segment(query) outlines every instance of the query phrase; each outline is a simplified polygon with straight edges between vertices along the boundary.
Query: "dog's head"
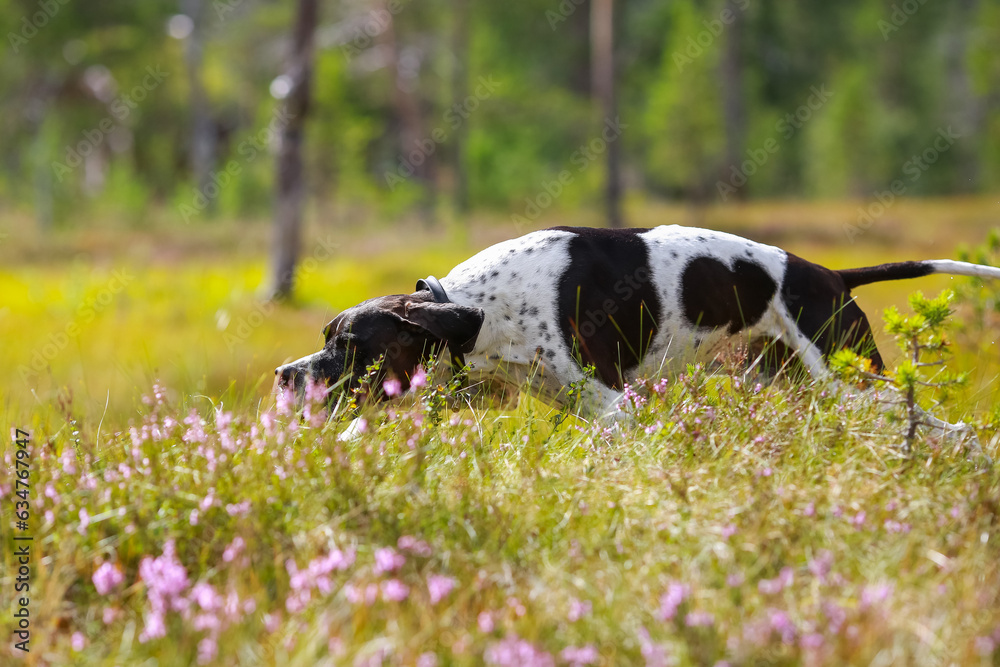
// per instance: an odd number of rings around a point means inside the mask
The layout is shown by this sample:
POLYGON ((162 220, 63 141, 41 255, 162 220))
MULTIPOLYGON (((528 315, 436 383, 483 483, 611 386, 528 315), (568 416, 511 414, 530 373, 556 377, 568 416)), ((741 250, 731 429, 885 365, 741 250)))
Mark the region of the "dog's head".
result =
POLYGON ((383 377, 394 377, 399 380, 404 391, 409 388, 409 379, 417 367, 431 355, 441 353, 446 344, 454 355, 471 352, 484 319, 483 310, 447 302, 437 302, 430 291, 422 290, 410 295, 391 295, 368 300, 343 312, 326 325, 323 331, 325 343, 321 351, 275 368, 279 386, 293 389, 300 397, 309 378, 330 386, 346 376, 350 379, 342 385, 346 390, 358 387, 368 368, 379 359, 383 359, 380 376, 375 378, 378 387, 383 377))

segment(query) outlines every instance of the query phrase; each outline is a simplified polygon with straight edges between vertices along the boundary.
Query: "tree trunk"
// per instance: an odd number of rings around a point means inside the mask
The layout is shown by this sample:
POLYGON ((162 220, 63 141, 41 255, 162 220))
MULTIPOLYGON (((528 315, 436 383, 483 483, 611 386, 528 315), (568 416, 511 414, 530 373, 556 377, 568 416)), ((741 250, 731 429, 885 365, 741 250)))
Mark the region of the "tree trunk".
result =
MULTIPOLYGON (((454 0, 453 9, 453 19, 452 50, 453 58, 452 81, 452 96, 453 104, 464 104, 468 94, 468 74, 467 63, 469 52, 469 3, 473 0, 454 0)), ((470 209, 466 153, 465 154, 468 134, 467 120, 457 127, 452 138, 452 149, 454 176, 454 207, 459 216, 464 217, 470 209)))
MULTIPOLYGON (((723 110, 723 117, 725 129, 725 147, 724 170, 727 174, 730 166, 736 166, 740 164, 745 147, 747 118, 742 55, 742 43, 744 27, 744 11, 739 8, 734 0, 727 0, 725 10, 735 16, 735 20, 724 29, 721 65, 721 75, 723 110)), ((736 188, 735 196, 739 201, 747 198, 747 188, 736 188)))
POLYGON ((391 82, 395 115, 399 125, 399 142, 402 161, 412 168, 412 177, 422 189, 420 215, 426 227, 432 226, 435 194, 434 151, 427 150, 426 145, 431 140, 424 135, 419 92, 419 69, 411 80, 399 68, 401 53, 400 44, 393 13, 389 11, 388 4, 383 1, 380 5, 380 15, 386 17, 386 26, 378 38, 387 53, 388 71, 391 82))
MULTIPOLYGON (((184 41, 184 57, 190 93, 190 108, 192 128, 190 140, 190 163, 195 186, 204 196, 211 181, 211 172, 214 165, 216 149, 216 133, 207 96, 202 79, 202 70, 205 36, 204 32, 205 6, 204 0, 181 0, 181 10, 192 20, 193 26, 191 33, 184 41)), ((207 208, 210 213, 215 207, 215 198, 208 198, 207 208)))
MULTIPOLYGON (((591 55, 592 93, 599 103, 603 114, 602 129, 608 122, 617 124, 616 118, 617 110, 615 82, 614 33, 614 7, 613 0, 591 0, 591 55)), ((620 149, 621 137, 617 136, 606 142, 606 181, 605 200, 608 226, 616 228, 624 226, 621 205, 622 188, 621 184, 620 149)))
POLYGON ((290 54, 285 74, 290 80, 290 89, 284 101, 283 125, 280 134, 277 162, 274 232, 272 255, 272 284, 269 295, 274 299, 286 299, 291 296, 294 286, 294 272, 299 258, 301 239, 301 227, 306 190, 302 151, 304 127, 310 104, 314 49, 314 34, 318 13, 318 0, 299 0, 292 37, 290 54))

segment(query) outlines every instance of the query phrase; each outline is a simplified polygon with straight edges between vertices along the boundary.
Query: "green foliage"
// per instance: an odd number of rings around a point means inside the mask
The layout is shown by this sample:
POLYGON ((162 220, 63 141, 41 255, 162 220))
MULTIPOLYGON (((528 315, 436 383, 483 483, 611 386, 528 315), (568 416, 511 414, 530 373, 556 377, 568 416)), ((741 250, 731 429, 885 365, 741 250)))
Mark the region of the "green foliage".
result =
MULTIPOLYGON (((995 338, 995 330, 1000 311, 1000 290, 993 281, 986 281, 976 278, 969 278, 961 281, 955 288, 957 304, 965 309, 971 309, 973 318, 962 318, 971 320, 973 324, 965 326, 973 332, 985 335, 991 343, 995 338)), ((971 250, 967 249, 959 250, 959 260, 991 266, 1000 266, 1000 228, 993 228, 983 243, 971 250)))
MULTIPOLYGON (((623 3, 617 6, 618 113, 625 125, 623 163, 630 187, 702 199, 718 198, 715 183, 770 140, 779 142, 740 193, 752 196, 872 196, 902 177, 908 195, 993 191, 1000 182, 1000 109, 990 95, 1000 81, 995 55, 997 8, 991 3, 923 3, 909 15, 883 2, 728 3, 681 0, 669 3, 623 3), (903 166, 933 143, 936 130, 949 127, 963 137, 912 181, 903 166), (779 123, 807 103, 811 86, 827 86, 833 98, 792 133, 779 123), (740 86, 743 110, 728 118, 723 106, 729 86, 740 86), (726 72, 721 57, 731 39, 739 42, 738 72, 726 72), (740 12, 740 27, 720 20, 725 6, 740 12)), ((193 73, 201 84, 215 139, 213 170, 235 161, 244 168, 195 220, 263 214, 270 209, 274 167, 272 143, 251 162, 239 151, 240 143, 266 125, 276 105, 269 88, 282 71, 294 3, 252 1, 200 3, 201 61, 191 70, 191 37, 172 38, 165 28, 179 9, 175 0, 137 3, 114 1, 85 9, 62 1, 39 28, 32 25, 39 3, 9 2, 0 6, 9 50, 0 65, 1 110, 8 121, 0 129, 0 192, 11 207, 32 211, 41 223, 67 223, 120 210, 126 220, 141 222, 151 208, 164 205, 178 223, 177 209, 196 196, 192 163, 193 73), (56 176, 55 168, 109 117, 115 121, 115 140, 103 136, 84 166, 56 176), (112 103, 141 84, 149 67, 160 67, 170 75, 123 117, 112 115, 112 103)), ((448 196, 457 186, 455 151, 461 150, 471 205, 518 213, 564 169, 574 170, 573 154, 602 131, 591 89, 590 15, 585 5, 537 0, 469 5, 465 24, 451 2, 400 2, 390 32, 368 4, 322 4, 312 110, 305 147, 311 194, 348 218, 358 211, 397 219, 426 202, 423 183, 388 184, 385 177, 413 148, 403 144, 399 87, 391 79, 386 40, 393 37, 411 108, 416 108, 421 141, 445 131, 428 161, 434 165, 431 194, 448 196), (467 102, 482 78, 502 81, 499 91, 479 99, 456 127, 451 110, 467 102), (466 87, 456 86, 456 65, 464 67, 466 87)), ((556 197, 555 209, 589 205, 603 192, 604 164, 598 159, 556 197)))
POLYGON ((933 389, 936 402, 939 406, 949 401, 953 390, 968 383, 969 373, 949 371, 944 365, 951 353, 951 341, 948 335, 950 326, 949 317, 954 313, 951 304, 955 294, 948 289, 930 300, 918 291, 910 296, 909 302, 914 314, 903 316, 894 306, 885 310, 884 317, 887 332, 894 335, 898 346, 904 355, 895 368, 880 375, 871 372, 870 361, 847 349, 841 350, 831 356, 831 367, 847 381, 874 381, 891 386, 901 394, 908 428, 905 438, 904 454, 910 455, 918 426, 923 425, 925 418, 920 402, 926 392, 933 389))
MULTIPOLYGON (((767 387, 693 365, 676 379, 642 381, 632 394, 631 419, 612 430, 570 419, 553 427, 550 409, 526 399, 515 412, 442 411, 439 397, 457 398, 455 391, 434 383, 385 406, 362 405, 355 437, 345 435, 355 410, 344 404, 329 414, 316 396, 297 409, 286 401, 208 400, 155 385, 128 420, 77 420, 73 400, 40 406, 32 418, 11 420, 32 432, 32 532, 45 546, 46 566, 33 568, 32 644, 59 663, 183 665, 263 652, 282 664, 353 663, 377 652, 405 664, 483 664, 512 644, 542 660, 587 647, 594 665, 642 664, 652 655, 668 655, 680 665, 775 662, 868 663, 890 650, 906 661, 919 661, 927 646, 912 630, 914 623, 938 629, 940 659, 962 663, 997 655, 990 638, 1000 614, 983 590, 999 587, 997 540, 982 540, 995 523, 998 476, 929 450, 921 466, 904 466, 880 453, 896 435, 878 424, 875 405, 851 409, 807 386, 767 387), (947 558, 947 571, 928 570, 928 553, 934 562, 947 558), (159 613, 164 635, 155 633, 159 613)), ((0 470, 0 488, 12 488, 12 465, 0 470)), ((12 551, 5 550, 0 565, 13 569, 12 551)), ((9 633, 15 620, 7 614, 0 629, 9 633)))

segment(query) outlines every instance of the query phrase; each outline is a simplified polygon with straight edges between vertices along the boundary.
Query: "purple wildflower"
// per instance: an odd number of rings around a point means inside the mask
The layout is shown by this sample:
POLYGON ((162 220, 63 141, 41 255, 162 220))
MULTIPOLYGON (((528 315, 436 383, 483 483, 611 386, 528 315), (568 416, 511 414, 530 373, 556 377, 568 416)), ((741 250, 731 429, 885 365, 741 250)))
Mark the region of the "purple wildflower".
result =
POLYGON ((436 604, 449 594, 456 584, 456 580, 450 577, 432 574, 427 577, 427 587, 431 603, 436 604))
POLYGON ((574 667, 589 665, 596 663, 599 659, 599 655, 596 649, 591 643, 582 647, 568 646, 560 652, 560 658, 574 667))
POLYGON ((106 562, 97 568, 92 578, 94 584, 97 591, 101 596, 106 595, 119 586, 124 580, 124 576, 119 568, 113 565, 110 562, 106 562))
POLYGON ((405 558, 391 547, 376 549, 374 556, 375 556, 375 564, 374 571, 376 575, 394 571, 401 567, 405 562, 405 558))
POLYGON ((488 665, 495 665, 499 667, 553 667, 555 663, 552 655, 544 651, 525 640, 521 639, 515 635, 509 635, 502 640, 489 645, 483 655, 484 662, 488 665))

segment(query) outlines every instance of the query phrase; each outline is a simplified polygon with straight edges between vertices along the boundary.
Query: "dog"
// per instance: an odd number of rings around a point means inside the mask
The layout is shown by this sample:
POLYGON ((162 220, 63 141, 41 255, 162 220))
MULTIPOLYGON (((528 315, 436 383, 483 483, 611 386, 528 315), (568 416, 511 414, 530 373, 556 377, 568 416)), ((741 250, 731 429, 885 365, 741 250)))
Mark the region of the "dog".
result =
MULTIPOLYGON (((456 266, 445 278, 419 280, 415 293, 376 297, 344 311, 325 326, 323 350, 276 368, 278 386, 302 393, 308 378, 331 385, 346 375, 345 388, 358 388, 371 364, 382 358, 380 377, 394 377, 405 392, 416 369, 432 355, 446 355, 455 368, 468 367, 467 387, 470 393, 507 400, 527 384, 541 398, 559 407, 567 401, 569 387, 579 382, 581 415, 621 414, 625 383, 685 368, 688 363, 708 362, 734 340, 770 343, 799 359, 812 377, 820 381, 832 377, 824 358, 845 346, 870 360, 874 373, 884 368, 868 319, 850 295, 854 288, 876 282, 920 277, 936 273, 1000 279, 999 268, 949 260, 910 261, 843 270, 830 270, 775 247, 718 231, 672 225, 646 229, 552 228, 496 244, 456 266)), ((939 428, 960 428, 931 418, 939 428)))

